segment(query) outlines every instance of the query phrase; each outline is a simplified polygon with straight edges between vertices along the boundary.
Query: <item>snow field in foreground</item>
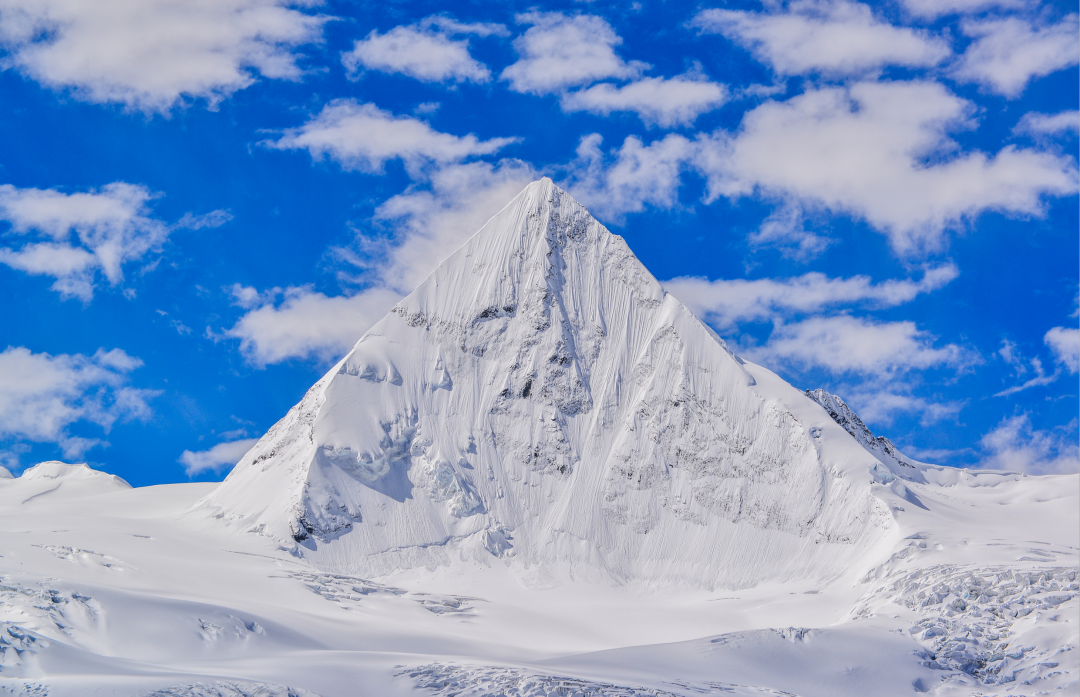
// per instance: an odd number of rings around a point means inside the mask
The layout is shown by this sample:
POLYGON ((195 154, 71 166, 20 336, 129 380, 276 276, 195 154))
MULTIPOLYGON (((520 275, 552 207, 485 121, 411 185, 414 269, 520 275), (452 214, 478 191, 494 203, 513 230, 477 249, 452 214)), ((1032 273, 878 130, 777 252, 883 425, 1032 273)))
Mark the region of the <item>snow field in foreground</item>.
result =
MULTIPOLYGON (((574 695, 874 695, 1067 694, 1077 686, 1077 543, 1073 530, 1053 527, 1060 514, 1053 504, 1076 505, 1065 486, 1076 479, 1023 478, 989 487, 910 485, 928 511, 898 514, 899 538, 873 562, 828 585, 804 582, 712 591, 661 592, 566 580, 544 591, 523 587, 509 561, 490 554, 487 566, 468 559, 429 569, 410 569, 374 580, 322 571, 277 548, 262 536, 238 533, 182 513, 209 488, 198 484, 132 490, 117 486, 81 497, 70 480, 43 496, 35 479, 0 482, 0 623, 0 695, 238 695, 574 695), (1004 541, 989 516, 1014 515, 1014 538, 1004 541), (927 524, 954 508, 967 515, 927 524)), ((879 485, 887 501, 902 502, 887 485, 879 485)))

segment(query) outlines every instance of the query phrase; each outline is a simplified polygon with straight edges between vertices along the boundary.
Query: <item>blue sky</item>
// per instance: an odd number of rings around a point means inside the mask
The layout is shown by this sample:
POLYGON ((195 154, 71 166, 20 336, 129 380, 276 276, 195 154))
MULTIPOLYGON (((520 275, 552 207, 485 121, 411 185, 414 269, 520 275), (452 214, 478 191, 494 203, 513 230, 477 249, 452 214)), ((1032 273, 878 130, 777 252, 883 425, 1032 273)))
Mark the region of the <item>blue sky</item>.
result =
POLYGON ((1075 4, 993 0, 907 0, 878 4, 846 2, 410 3, 149 0, 90 3, 67 0, 8 0, 0 5, 0 286, 7 301, 0 306, 0 463, 15 472, 46 458, 86 461, 138 485, 219 478, 367 328, 530 180, 548 174, 626 241, 648 268, 740 352, 803 388, 824 387, 845 397, 873 428, 919 459, 942 464, 1049 472, 1078 470, 1078 204, 1078 22, 1075 4))

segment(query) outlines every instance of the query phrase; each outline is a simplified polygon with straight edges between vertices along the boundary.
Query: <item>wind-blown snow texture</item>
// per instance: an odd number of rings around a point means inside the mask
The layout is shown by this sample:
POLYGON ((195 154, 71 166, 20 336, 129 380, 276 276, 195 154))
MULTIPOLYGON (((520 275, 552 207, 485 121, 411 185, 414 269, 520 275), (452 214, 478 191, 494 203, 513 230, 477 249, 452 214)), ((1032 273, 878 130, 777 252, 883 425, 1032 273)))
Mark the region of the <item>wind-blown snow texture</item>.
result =
POLYGON ((877 541, 892 522, 886 507, 870 493, 867 480, 851 478, 821 458, 818 439, 785 402, 806 400, 792 389, 762 390, 721 339, 660 286, 617 235, 613 235, 566 193, 546 178, 529 186, 370 331, 243 460, 208 501, 236 525, 305 547, 305 555, 321 566, 370 574, 430 563, 462 545, 587 577, 733 586, 827 574, 877 541))

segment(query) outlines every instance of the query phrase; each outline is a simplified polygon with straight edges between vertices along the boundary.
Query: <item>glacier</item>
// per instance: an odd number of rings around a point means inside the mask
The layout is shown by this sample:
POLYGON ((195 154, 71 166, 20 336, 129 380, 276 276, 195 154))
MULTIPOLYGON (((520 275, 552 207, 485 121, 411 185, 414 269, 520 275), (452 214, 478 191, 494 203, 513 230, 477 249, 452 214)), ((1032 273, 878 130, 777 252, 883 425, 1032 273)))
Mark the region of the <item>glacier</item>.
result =
POLYGON ((1080 477, 947 468, 917 461, 868 428, 842 398, 822 390, 799 390, 766 368, 742 359, 658 283, 625 244, 547 178, 528 186, 356 343, 248 453, 223 482, 131 488, 124 480, 82 465, 46 461, 0 484, 0 695, 121 695, 346 697, 355 695, 836 696, 1074 694, 1079 686, 1080 477))

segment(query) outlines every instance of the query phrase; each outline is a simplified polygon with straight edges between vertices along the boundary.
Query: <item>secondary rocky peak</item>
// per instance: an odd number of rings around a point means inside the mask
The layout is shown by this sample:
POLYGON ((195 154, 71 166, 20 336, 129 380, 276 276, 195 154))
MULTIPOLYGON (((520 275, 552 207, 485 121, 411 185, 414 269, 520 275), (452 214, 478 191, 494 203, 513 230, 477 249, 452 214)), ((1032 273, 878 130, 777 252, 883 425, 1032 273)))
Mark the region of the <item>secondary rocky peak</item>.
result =
POLYGON ((886 437, 875 435, 846 403, 842 398, 819 388, 814 390, 806 390, 805 395, 822 406, 837 423, 845 429, 863 448, 886 464, 890 464, 914 470, 918 468, 886 437))

